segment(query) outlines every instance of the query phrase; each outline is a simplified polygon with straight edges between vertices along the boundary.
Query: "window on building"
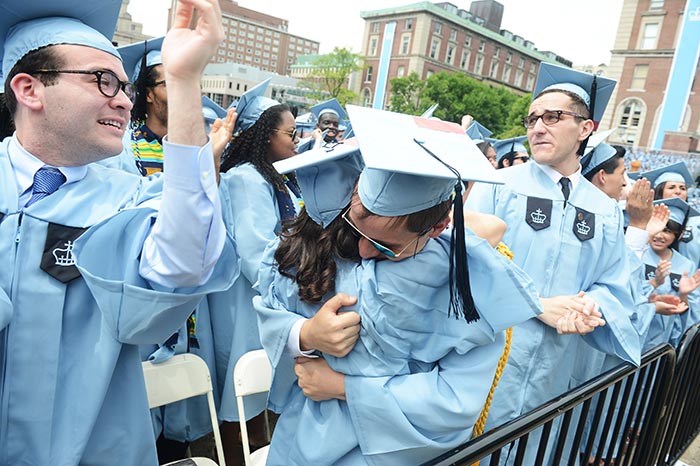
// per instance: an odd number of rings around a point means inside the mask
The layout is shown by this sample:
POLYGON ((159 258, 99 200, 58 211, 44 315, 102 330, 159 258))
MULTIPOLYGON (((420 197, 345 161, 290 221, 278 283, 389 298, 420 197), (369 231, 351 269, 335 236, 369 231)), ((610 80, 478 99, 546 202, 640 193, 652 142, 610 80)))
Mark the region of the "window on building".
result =
POLYGON ((530 72, 528 75, 526 87, 526 90, 531 91, 533 90, 535 80, 535 76, 534 72, 530 72))
POLYGON ((494 52, 494 58, 498 58, 500 55, 500 47, 495 47, 494 52))
POLYGON ((409 34, 403 34, 402 36, 400 53, 403 55, 407 55, 409 52, 411 35, 409 34))
POLYGON ((520 57, 518 63, 518 67, 522 69, 523 67, 524 69, 525 62, 524 58, 520 57))
POLYGON ((243 29, 247 29, 247 24, 245 23, 240 23, 240 28, 243 29))
POLYGON ((484 52, 486 43, 484 40, 480 40, 479 52, 484 52))
POLYGON ((373 68, 374 67, 370 66, 366 68, 365 82, 371 82, 372 80, 373 68))
POLYGON ((463 69, 468 69, 470 58, 471 51, 469 50, 463 50, 461 59, 460 66, 463 69))
POLYGON ((435 22, 434 25, 434 33, 437 34, 441 34, 442 32, 442 23, 438 22, 435 22))
POLYGON ((465 44, 464 44, 466 48, 470 48, 471 47, 472 37, 473 36, 467 35, 465 39, 465 44))
POLYGON ((413 24, 413 19, 411 18, 409 18, 405 20, 405 29, 408 30, 412 30, 413 24))
POLYGON ((507 65, 505 65, 503 69, 503 72, 501 80, 506 83, 510 81, 511 70, 511 66, 507 65))
POLYGON ((474 73, 478 75, 482 75, 483 68, 484 56, 480 54, 478 54, 475 62, 474 73))
POLYGON ((362 96, 363 104, 364 107, 369 107, 372 105, 371 98, 371 92, 369 89, 365 88, 362 92, 362 96))
POLYGON ((640 64, 634 66, 631 85, 631 89, 640 90, 644 90, 649 68, 649 64, 640 64))
POLYGON ((368 52, 367 52, 369 56, 375 56, 377 52, 378 40, 378 36, 372 36, 369 41, 368 52))
POLYGON ((397 69, 397 77, 403 77, 405 74, 405 67, 403 66, 399 66, 397 69))
POLYGON ((508 52, 506 58, 506 63, 509 64, 512 62, 512 52, 508 52))
POLYGON ((371 25, 372 33, 379 33, 380 29, 380 23, 378 22, 373 22, 371 25))
POLYGON ((448 44, 446 53, 445 62, 449 65, 453 65, 454 63, 455 48, 457 48, 452 44, 448 44))
POLYGON ((643 25, 643 27, 640 48, 644 50, 655 49, 657 46, 657 40, 659 29, 659 23, 647 23, 643 25))
POLYGON ((450 36, 450 40, 452 41, 456 41, 457 39, 457 30, 455 29, 451 29, 450 36))
POLYGON ((638 127, 641 119, 642 113, 642 106, 640 102, 636 99, 630 99, 623 107, 622 115, 620 121, 620 126, 631 127, 638 127))
POLYGON ((515 76, 515 80, 513 84, 517 87, 521 87, 522 85, 523 72, 521 69, 517 69, 516 72, 515 76))
POLYGON ((426 79, 430 78, 434 73, 434 71, 432 70, 427 70, 426 75, 426 79))
POLYGON ((498 67, 499 63, 496 61, 492 61, 490 66, 490 70, 489 75, 491 78, 496 79, 498 72, 498 67))
POLYGON ((433 38, 431 41, 429 56, 432 59, 438 59, 435 57, 437 57, 440 45, 440 41, 439 39, 433 38))

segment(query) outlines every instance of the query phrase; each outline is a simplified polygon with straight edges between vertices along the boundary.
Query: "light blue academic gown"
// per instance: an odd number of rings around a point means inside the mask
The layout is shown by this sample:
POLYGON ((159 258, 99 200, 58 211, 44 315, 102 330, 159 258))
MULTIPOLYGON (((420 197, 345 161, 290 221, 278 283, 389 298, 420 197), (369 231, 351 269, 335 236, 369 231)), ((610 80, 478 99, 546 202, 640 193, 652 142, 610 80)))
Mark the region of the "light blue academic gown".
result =
MULTIPOLYGON (((233 384, 233 368, 240 357, 247 352, 262 348, 258 330, 257 318, 251 301, 257 294, 252 287, 257 280, 264 250, 268 243, 276 238, 281 230, 280 214, 273 188, 251 164, 247 163, 235 167, 221 174, 220 191, 224 221, 228 231, 235 239, 240 261, 241 274, 228 291, 211 295, 207 299, 210 312, 216 355, 216 368, 218 388, 221 398, 219 421, 239 421, 233 384)), ((266 394, 246 397, 244 401, 246 414, 249 419, 260 413, 266 406, 266 394)), ((295 194, 289 193, 293 203, 297 201, 295 194)), ((297 204, 296 211, 301 210, 297 204)))
MULTIPOLYGON (((205 286, 170 290, 144 281, 138 273, 142 245, 153 223, 155 212, 152 208, 132 208, 162 192, 162 184, 91 163, 83 180, 65 186, 20 213, 13 171, 7 156, 7 138, 0 147, 0 251, 5 262, 0 271, 0 287, 10 302, 10 318, 4 318, 0 336, 0 464, 63 465, 156 465, 157 461, 137 345, 163 341, 178 328, 205 294, 228 288, 238 270, 217 267, 205 286)), ((225 243, 221 258, 235 260, 235 248, 230 240, 225 243)), ((6 303, 0 294, 0 316, 6 316, 6 303)))
MULTIPOLYGON (((682 314, 670 316, 655 314, 645 340, 643 350, 646 351, 662 343, 667 342, 676 347, 687 328, 700 320, 700 293, 697 289, 688 296, 689 309, 682 314)), ((667 294, 678 296, 678 282, 685 271, 690 275, 696 271, 696 265, 677 251, 672 250, 670 275, 664 281, 662 285, 653 290, 650 284, 645 283, 645 289, 647 296, 653 293, 662 295, 667 294)), ((641 257, 645 267, 644 272, 644 278, 645 282, 653 277, 660 258, 649 246, 641 257)))
POLYGON ((278 273, 273 256, 279 242, 272 243, 266 252, 259 282, 261 297, 254 300, 260 319, 262 341, 274 368, 270 407, 283 413, 277 422, 267 465, 343 465, 368 464, 381 465, 416 464, 429 459, 469 439, 472 427, 482 408, 504 345, 503 329, 542 312, 531 282, 527 276, 483 240, 467 232, 471 284, 476 305, 483 318, 470 324, 446 315, 449 304, 449 235, 431 241, 414 257, 397 262, 368 260, 360 264, 337 260, 336 291, 358 296, 357 310, 362 322, 360 338, 351 352, 344 358, 323 355, 334 370, 345 374, 346 402, 335 399, 319 402, 306 398, 296 384, 292 359, 285 349, 290 329, 299 318, 313 316, 321 305, 300 302, 296 283, 278 273), (499 293, 502 285, 510 286, 513 293, 499 293))
POLYGON ((689 217, 684 234, 679 242, 678 250, 682 255, 690 260, 696 270, 700 265, 700 217, 689 217))
MULTIPOLYGON (((598 304, 607 325, 585 336, 559 335, 556 330, 533 318, 514 328, 510 358, 495 394, 486 429, 494 428, 569 390, 576 354, 589 348, 578 343, 581 339, 594 348, 638 365, 641 358, 639 333, 631 322, 629 311, 635 305, 628 286, 630 273, 623 233, 623 215, 615 202, 582 177, 566 203, 560 188, 541 169, 537 163, 529 163, 502 170, 506 184, 498 186, 476 185, 468 198, 467 207, 479 211, 497 215, 509 225, 503 240, 514 253, 514 261, 530 275, 542 297, 573 295, 583 290, 598 304)), ((550 438, 556 438, 556 425, 550 438)), ((531 436, 529 444, 538 441, 531 436)))

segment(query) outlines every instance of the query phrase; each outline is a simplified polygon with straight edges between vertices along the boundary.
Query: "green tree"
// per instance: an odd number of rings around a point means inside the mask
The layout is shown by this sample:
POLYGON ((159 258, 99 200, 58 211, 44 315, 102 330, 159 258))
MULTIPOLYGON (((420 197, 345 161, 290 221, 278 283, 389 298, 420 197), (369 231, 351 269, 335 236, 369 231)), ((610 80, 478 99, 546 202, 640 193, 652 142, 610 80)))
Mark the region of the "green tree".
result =
POLYGON ((514 137, 526 134, 526 130, 522 123, 522 119, 527 115, 532 99, 532 94, 525 94, 527 95, 520 96, 511 104, 506 123, 506 128, 499 136, 503 139, 514 137))
POLYGON ((313 61, 313 69, 305 80, 305 84, 317 92, 319 100, 328 95, 337 99, 341 105, 345 106, 347 102, 354 100, 358 96, 347 88, 347 84, 350 76, 353 72, 361 70, 360 60, 360 56, 351 52, 348 48, 343 48, 335 47, 333 52, 320 56, 313 61))
POLYGON ((391 87, 390 110, 394 112, 415 115, 428 108, 431 104, 425 105, 421 105, 421 95, 425 87, 425 81, 421 80, 417 73, 411 72, 408 76, 404 77, 394 78, 390 80, 391 87))

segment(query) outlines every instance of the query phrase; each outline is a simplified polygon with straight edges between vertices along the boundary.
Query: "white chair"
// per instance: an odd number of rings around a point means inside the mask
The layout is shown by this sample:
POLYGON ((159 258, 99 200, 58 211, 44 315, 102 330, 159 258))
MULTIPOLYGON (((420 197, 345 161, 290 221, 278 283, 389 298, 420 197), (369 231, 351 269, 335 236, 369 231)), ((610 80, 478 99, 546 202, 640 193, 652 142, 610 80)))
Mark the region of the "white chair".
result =
MULTIPOLYGON (((197 355, 187 353, 176 355, 164 362, 156 364, 149 362, 142 362, 145 383, 148 397, 149 409, 158 407, 195 396, 206 395, 210 414, 217 453, 220 466, 225 466, 225 462, 213 395, 213 391, 209 369, 204 361, 197 355)), ((204 463, 195 461, 194 464, 207 465, 204 463)), ((203 461, 200 457, 196 461, 203 461)))
POLYGON ((235 391, 236 395, 244 457, 246 466, 254 466, 265 465, 270 445, 260 448, 251 454, 247 430, 243 399, 244 396, 270 391, 272 376, 272 369, 268 357, 264 350, 254 350, 246 353, 240 357, 235 366, 233 374, 235 391))

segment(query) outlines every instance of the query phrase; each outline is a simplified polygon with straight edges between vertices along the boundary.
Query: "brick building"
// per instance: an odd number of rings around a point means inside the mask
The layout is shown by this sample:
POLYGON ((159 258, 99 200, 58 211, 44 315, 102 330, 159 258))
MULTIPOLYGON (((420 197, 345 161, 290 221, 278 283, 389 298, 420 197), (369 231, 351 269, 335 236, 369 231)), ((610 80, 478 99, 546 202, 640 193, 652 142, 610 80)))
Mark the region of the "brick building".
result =
POLYGON ((122 3, 116 29, 112 39, 113 43, 118 46, 122 46, 143 41, 152 37, 145 34, 142 32, 143 27, 142 23, 134 22, 131 15, 127 10, 129 5, 129 0, 122 0, 122 3))
MULTIPOLYGON (((610 65, 606 74, 619 81, 601 124, 601 128, 619 127, 610 138, 611 142, 627 144, 642 148, 650 147, 659 124, 662 104, 684 15, 687 0, 624 0, 622 11, 610 65)), ((700 84, 696 78, 692 86, 689 100, 686 105, 680 131, 666 132, 663 149, 687 152, 696 150, 700 127, 700 84)))
POLYGON ((219 0, 221 7, 226 38, 211 61, 215 63, 236 63, 253 66, 264 71, 268 71, 283 75, 289 75, 291 71, 291 65, 295 64, 299 55, 317 54, 319 49, 319 43, 287 32, 288 28, 287 20, 242 7, 236 1, 228 0, 219 0))
MULTIPOLYGON (((414 71, 423 79, 442 71, 463 73, 490 84, 503 86, 519 94, 532 92, 540 62, 555 62, 571 67, 571 62, 551 52, 538 51, 534 44, 522 37, 500 27, 504 6, 494 0, 473 1, 469 12, 447 2, 437 3, 423 2, 392 8, 361 12, 365 25, 361 54, 365 65, 362 77, 354 82, 353 91, 359 94, 362 105, 371 105, 375 91, 377 73, 385 25, 391 21, 397 24, 392 48, 388 79, 405 76, 414 71)), ((385 106, 390 99, 387 91, 385 106)))

